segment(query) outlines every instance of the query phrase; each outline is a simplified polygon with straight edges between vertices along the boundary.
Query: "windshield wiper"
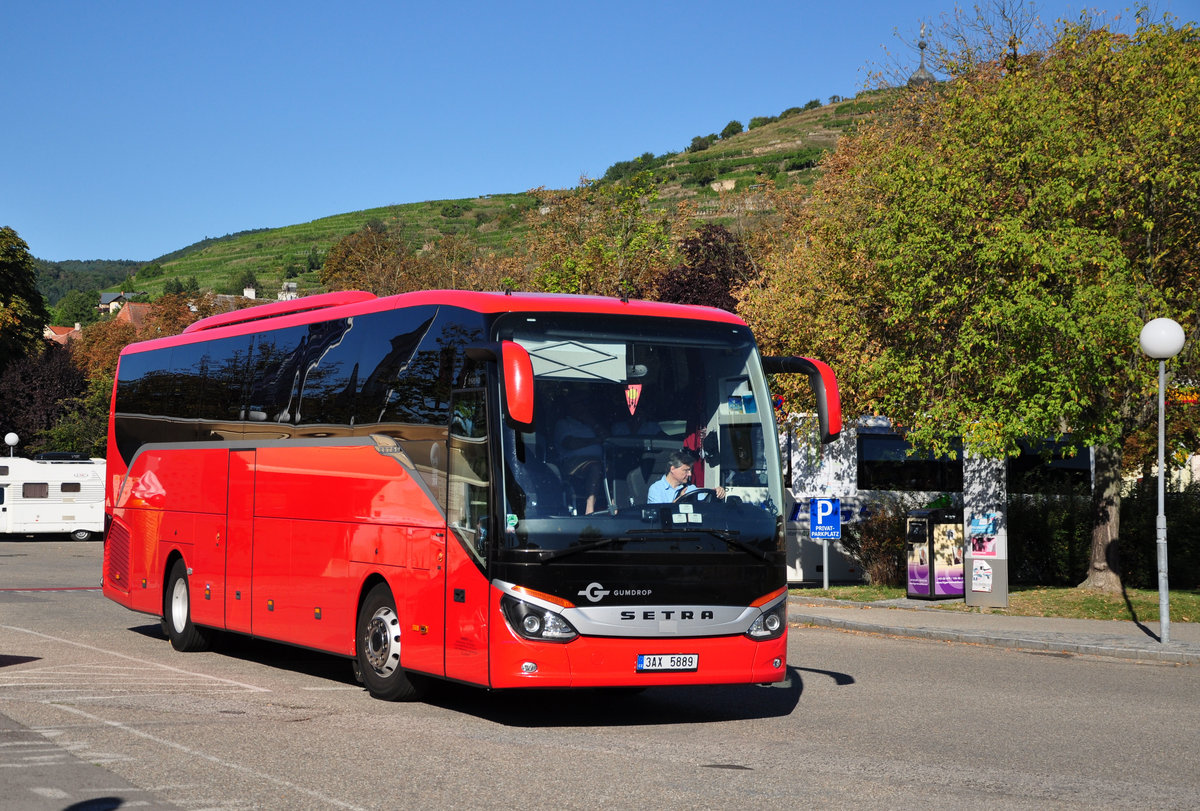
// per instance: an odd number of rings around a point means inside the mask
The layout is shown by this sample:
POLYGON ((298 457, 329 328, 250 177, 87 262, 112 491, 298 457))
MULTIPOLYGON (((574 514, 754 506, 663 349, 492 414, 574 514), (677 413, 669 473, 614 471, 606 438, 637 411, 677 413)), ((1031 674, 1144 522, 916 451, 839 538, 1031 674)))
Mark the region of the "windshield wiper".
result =
POLYGON ((636 529, 628 530, 623 537, 613 537, 600 539, 555 550, 544 550, 536 553, 536 559, 540 562, 546 562, 582 552, 589 551, 619 542, 634 540, 649 540, 678 539, 681 535, 698 534, 706 534, 721 540, 729 546, 735 548, 769 563, 774 562, 768 554, 740 540, 738 531, 702 527, 674 530, 654 530, 636 529))
POLYGON ((660 530, 656 531, 630 530, 629 534, 638 534, 646 537, 663 538, 670 538, 688 534, 706 534, 725 542, 728 546, 738 549, 769 563, 774 563, 768 554, 744 542, 739 539, 740 532, 733 530, 725 530, 713 528, 695 527, 697 528, 683 528, 676 530, 660 530))
POLYGON ((609 537, 571 546, 565 548, 553 550, 544 550, 537 553, 536 557, 539 562, 545 562, 566 556, 587 551, 609 545, 620 540, 627 540, 623 538, 609 537))

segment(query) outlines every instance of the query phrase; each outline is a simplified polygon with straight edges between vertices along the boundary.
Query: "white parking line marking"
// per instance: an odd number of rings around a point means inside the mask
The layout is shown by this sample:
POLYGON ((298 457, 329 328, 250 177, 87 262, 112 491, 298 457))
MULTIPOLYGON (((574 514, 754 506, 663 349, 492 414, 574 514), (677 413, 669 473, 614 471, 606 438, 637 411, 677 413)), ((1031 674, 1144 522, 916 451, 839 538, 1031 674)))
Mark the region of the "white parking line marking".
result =
MULTIPOLYGON (((254 692, 271 692, 268 688, 251 685, 224 678, 186 670, 161 663, 146 660, 79 642, 49 635, 29 629, 5 625, 0 625, 0 629, 23 633, 42 638, 53 642, 71 645, 84 649, 123 659, 154 668, 174 673, 189 679, 204 679, 254 692)), ((27 670, 17 673, 32 673, 38 670, 27 670)))
POLYGON ((322 794, 291 782, 244 766, 238 763, 225 760, 137 729, 116 721, 108 720, 68 705, 54 704, 57 708, 79 715, 95 723, 102 724, 145 739, 157 744, 169 747, 195 758, 207 761, 226 769, 232 769, 248 775, 255 779, 264 780, 289 790, 295 791, 332 806, 360 811, 366 811, 359 807, 322 794))

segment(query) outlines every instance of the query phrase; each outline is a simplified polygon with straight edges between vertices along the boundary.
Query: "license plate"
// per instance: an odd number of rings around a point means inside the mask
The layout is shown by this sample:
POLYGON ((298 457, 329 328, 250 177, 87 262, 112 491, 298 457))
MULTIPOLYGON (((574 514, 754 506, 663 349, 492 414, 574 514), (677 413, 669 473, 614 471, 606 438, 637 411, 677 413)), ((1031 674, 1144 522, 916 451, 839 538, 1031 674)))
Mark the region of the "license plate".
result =
POLYGON ((660 671, 698 671, 698 654, 638 654, 637 659, 637 672, 660 671))

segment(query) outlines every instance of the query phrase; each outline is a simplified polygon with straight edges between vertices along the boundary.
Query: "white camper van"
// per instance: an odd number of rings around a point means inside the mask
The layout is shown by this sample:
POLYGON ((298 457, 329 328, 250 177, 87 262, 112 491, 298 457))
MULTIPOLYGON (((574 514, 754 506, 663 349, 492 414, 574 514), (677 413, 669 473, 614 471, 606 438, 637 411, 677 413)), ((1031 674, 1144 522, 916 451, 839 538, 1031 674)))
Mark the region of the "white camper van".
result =
POLYGON ((87 540, 102 533, 104 525, 104 482, 105 460, 70 454, 48 454, 38 459, 0 458, 0 534, 66 533, 76 540, 87 540))

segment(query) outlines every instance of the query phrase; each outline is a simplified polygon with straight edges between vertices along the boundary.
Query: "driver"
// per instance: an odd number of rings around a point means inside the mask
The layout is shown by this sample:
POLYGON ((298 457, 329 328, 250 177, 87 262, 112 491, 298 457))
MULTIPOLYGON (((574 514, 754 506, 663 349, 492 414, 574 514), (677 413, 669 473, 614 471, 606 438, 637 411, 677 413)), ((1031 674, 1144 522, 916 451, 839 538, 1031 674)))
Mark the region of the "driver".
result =
MULTIPOLYGON (((697 492, 701 489, 689 483, 696 457, 691 451, 685 449, 671 452, 668 457, 668 470, 662 478, 650 485, 647 495, 647 503, 672 503, 693 492, 697 492)), ((717 498, 721 499, 725 498, 725 489, 718 486, 715 490, 717 498)))

